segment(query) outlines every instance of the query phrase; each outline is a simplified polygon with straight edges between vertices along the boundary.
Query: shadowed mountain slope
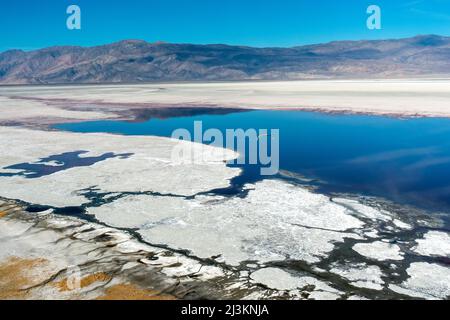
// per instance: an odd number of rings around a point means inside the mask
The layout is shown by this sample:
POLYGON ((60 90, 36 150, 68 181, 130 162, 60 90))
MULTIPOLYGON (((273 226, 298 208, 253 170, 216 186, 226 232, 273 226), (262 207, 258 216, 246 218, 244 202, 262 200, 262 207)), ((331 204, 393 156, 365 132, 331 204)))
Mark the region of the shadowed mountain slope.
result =
POLYGON ((212 80, 242 80, 253 79, 272 80, 346 78, 398 78, 405 77, 450 76, 450 37, 427 35, 404 39, 369 41, 343 41, 287 48, 258 48, 239 46, 153 43, 137 40, 128 40, 103 46, 87 47, 61 46, 27 52, 19 50, 10 50, 0 54, 0 84, 47 84, 70 83, 109 83, 132 82, 212 80))

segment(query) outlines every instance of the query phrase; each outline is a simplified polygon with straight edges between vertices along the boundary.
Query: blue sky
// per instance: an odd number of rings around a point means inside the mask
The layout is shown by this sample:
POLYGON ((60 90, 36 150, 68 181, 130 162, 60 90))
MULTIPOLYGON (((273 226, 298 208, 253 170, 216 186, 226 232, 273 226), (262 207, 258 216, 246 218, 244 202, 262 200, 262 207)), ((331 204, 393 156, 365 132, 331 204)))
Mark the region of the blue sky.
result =
POLYGON ((257 46, 290 46, 339 40, 397 38, 412 36, 419 34, 432 34, 450 35, 450 0, 259 0, 128 0, 124 1, 104 0, 0 0, 0 51, 16 48, 30 50, 55 45, 79 45, 88 46, 108 43, 125 39, 141 39, 149 41, 163 41, 179 43, 220 43, 257 46), (66 8, 72 4, 80 5, 82 13, 82 30, 69 31, 66 27, 66 8), (366 8, 372 4, 380 5, 382 12, 382 30, 368 30, 366 26, 366 8))

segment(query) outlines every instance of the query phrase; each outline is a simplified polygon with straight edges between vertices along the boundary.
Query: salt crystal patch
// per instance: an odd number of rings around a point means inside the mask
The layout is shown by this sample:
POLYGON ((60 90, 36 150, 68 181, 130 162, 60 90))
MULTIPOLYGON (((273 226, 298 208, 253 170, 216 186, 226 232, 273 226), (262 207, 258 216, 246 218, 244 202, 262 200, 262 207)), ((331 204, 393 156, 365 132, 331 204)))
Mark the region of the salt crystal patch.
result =
POLYGON ((383 290, 384 281, 382 279, 383 274, 380 268, 376 266, 368 266, 365 264, 356 264, 358 265, 342 266, 337 266, 331 269, 330 272, 337 274, 351 281, 351 284, 357 287, 370 289, 377 290, 383 290))
POLYGON ((414 263, 406 270, 410 278, 400 285, 390 285, 389 288, 398 293, 414 297, 429 299, 446 299, 450 298, 450 268, 435 264, 425 263, 414 263))
POLYGON ((424 235, 424 238, 416 240, 418 245, 412 250, 417 253, 426 256, 437 256, 450 257, 450 237, 448 233, 435 231, 430 231, 424 235))
POLYGON ((324 291, 330 293, 338 295, 339 291, 331 287, 325 283, 312 277, 306 276, 296 277, 287 272, 277 268, 265 268, 254 272, 251 274, 251 278, 254 282, 262 284, 272 289, 289 291, 294 290, 301 289, 307 286, 314 286, 316 290, 324 291))
POLYGON ((359 243, 353 246, 353 250, 357 252, 361 255, 366 257, 370 259, 381 261, 390 260, 403 260, 403 254, 400 249, 401 248, 397 245, 379 241, 375 242, 369 243, 359 243))
POLYGON ((124 197, 101 207, 89 208, 89 213, 95 215, 97 219, 111 226, 120 227, 136 228, 146 241, 153 243, 164 244, 173 248, 189 250, 198 257, 205 258, 221 255, 220 260, 230 264, 236 265, 245 260, 264 262, 276 260, 283 260, 287 257, 312 263, 318 262, 335 248, 336 244, 348 238, 361 239, 359 235, 350 231, 364 227, 363 222, 349 214, 348 210, 343 206, 330 202, 329 198, 323 195, 313 193, 306 189, 278 180, 265 180, 245 187, 252 189, 246 198, 227 198, 203 195, 194 199, 186 199, 178 197, 136 195, 124 197))

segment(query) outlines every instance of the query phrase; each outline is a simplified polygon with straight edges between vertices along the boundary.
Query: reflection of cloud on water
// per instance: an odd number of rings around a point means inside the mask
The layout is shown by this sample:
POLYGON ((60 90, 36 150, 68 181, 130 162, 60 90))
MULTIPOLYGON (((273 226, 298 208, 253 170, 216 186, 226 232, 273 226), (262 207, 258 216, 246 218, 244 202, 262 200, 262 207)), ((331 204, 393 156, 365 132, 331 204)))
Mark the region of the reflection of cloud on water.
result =
POLYGON ((433 166, 437 165, 450 163, 450 157, 439 157, 437 158, 431 158, 418 161, 404 168, 404 170, 413 170, 424 169, 433 166))
POLYGON ((374 162, 380 162, 394 160, 412 156, 434 154, 440 151, 438 147, 425 147, 423 148, 419 148, 403 149, 392 151, 378 153, 366 156, 359 157, 349 160, 348 163, 355 164, 362 164, 374 162))

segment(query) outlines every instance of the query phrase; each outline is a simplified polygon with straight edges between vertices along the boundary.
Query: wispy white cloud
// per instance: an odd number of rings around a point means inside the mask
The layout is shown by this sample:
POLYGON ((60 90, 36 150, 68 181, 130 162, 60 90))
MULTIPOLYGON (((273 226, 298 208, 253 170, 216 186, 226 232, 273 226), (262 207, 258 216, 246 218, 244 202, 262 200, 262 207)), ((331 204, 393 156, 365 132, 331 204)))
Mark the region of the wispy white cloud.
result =
POLYGON ((408 2, 401 5, 401 7, 406 7, 408 8, 416 6, 425 2, 425 0, 414 0, 409 2, 408 2))
POLYGON ((437 19, 442 20, 450 20, 450 13, 446 13, 445 11, 439 11, 439 7, 443 4, 447 4, 447 0, 412 0, 402 4, 401 7, 409 9, 410 12, 417 15, 425 16, 429 18, 437 19), (430 9, 431 6, 434 9, 430 9))
POLYGON ((450 21, 450 14, 445 13, 441 12, 426 10, 419 9, 415 8, 411 8, 410 11, 416 14, 429 17, 434 19, 450 21))

